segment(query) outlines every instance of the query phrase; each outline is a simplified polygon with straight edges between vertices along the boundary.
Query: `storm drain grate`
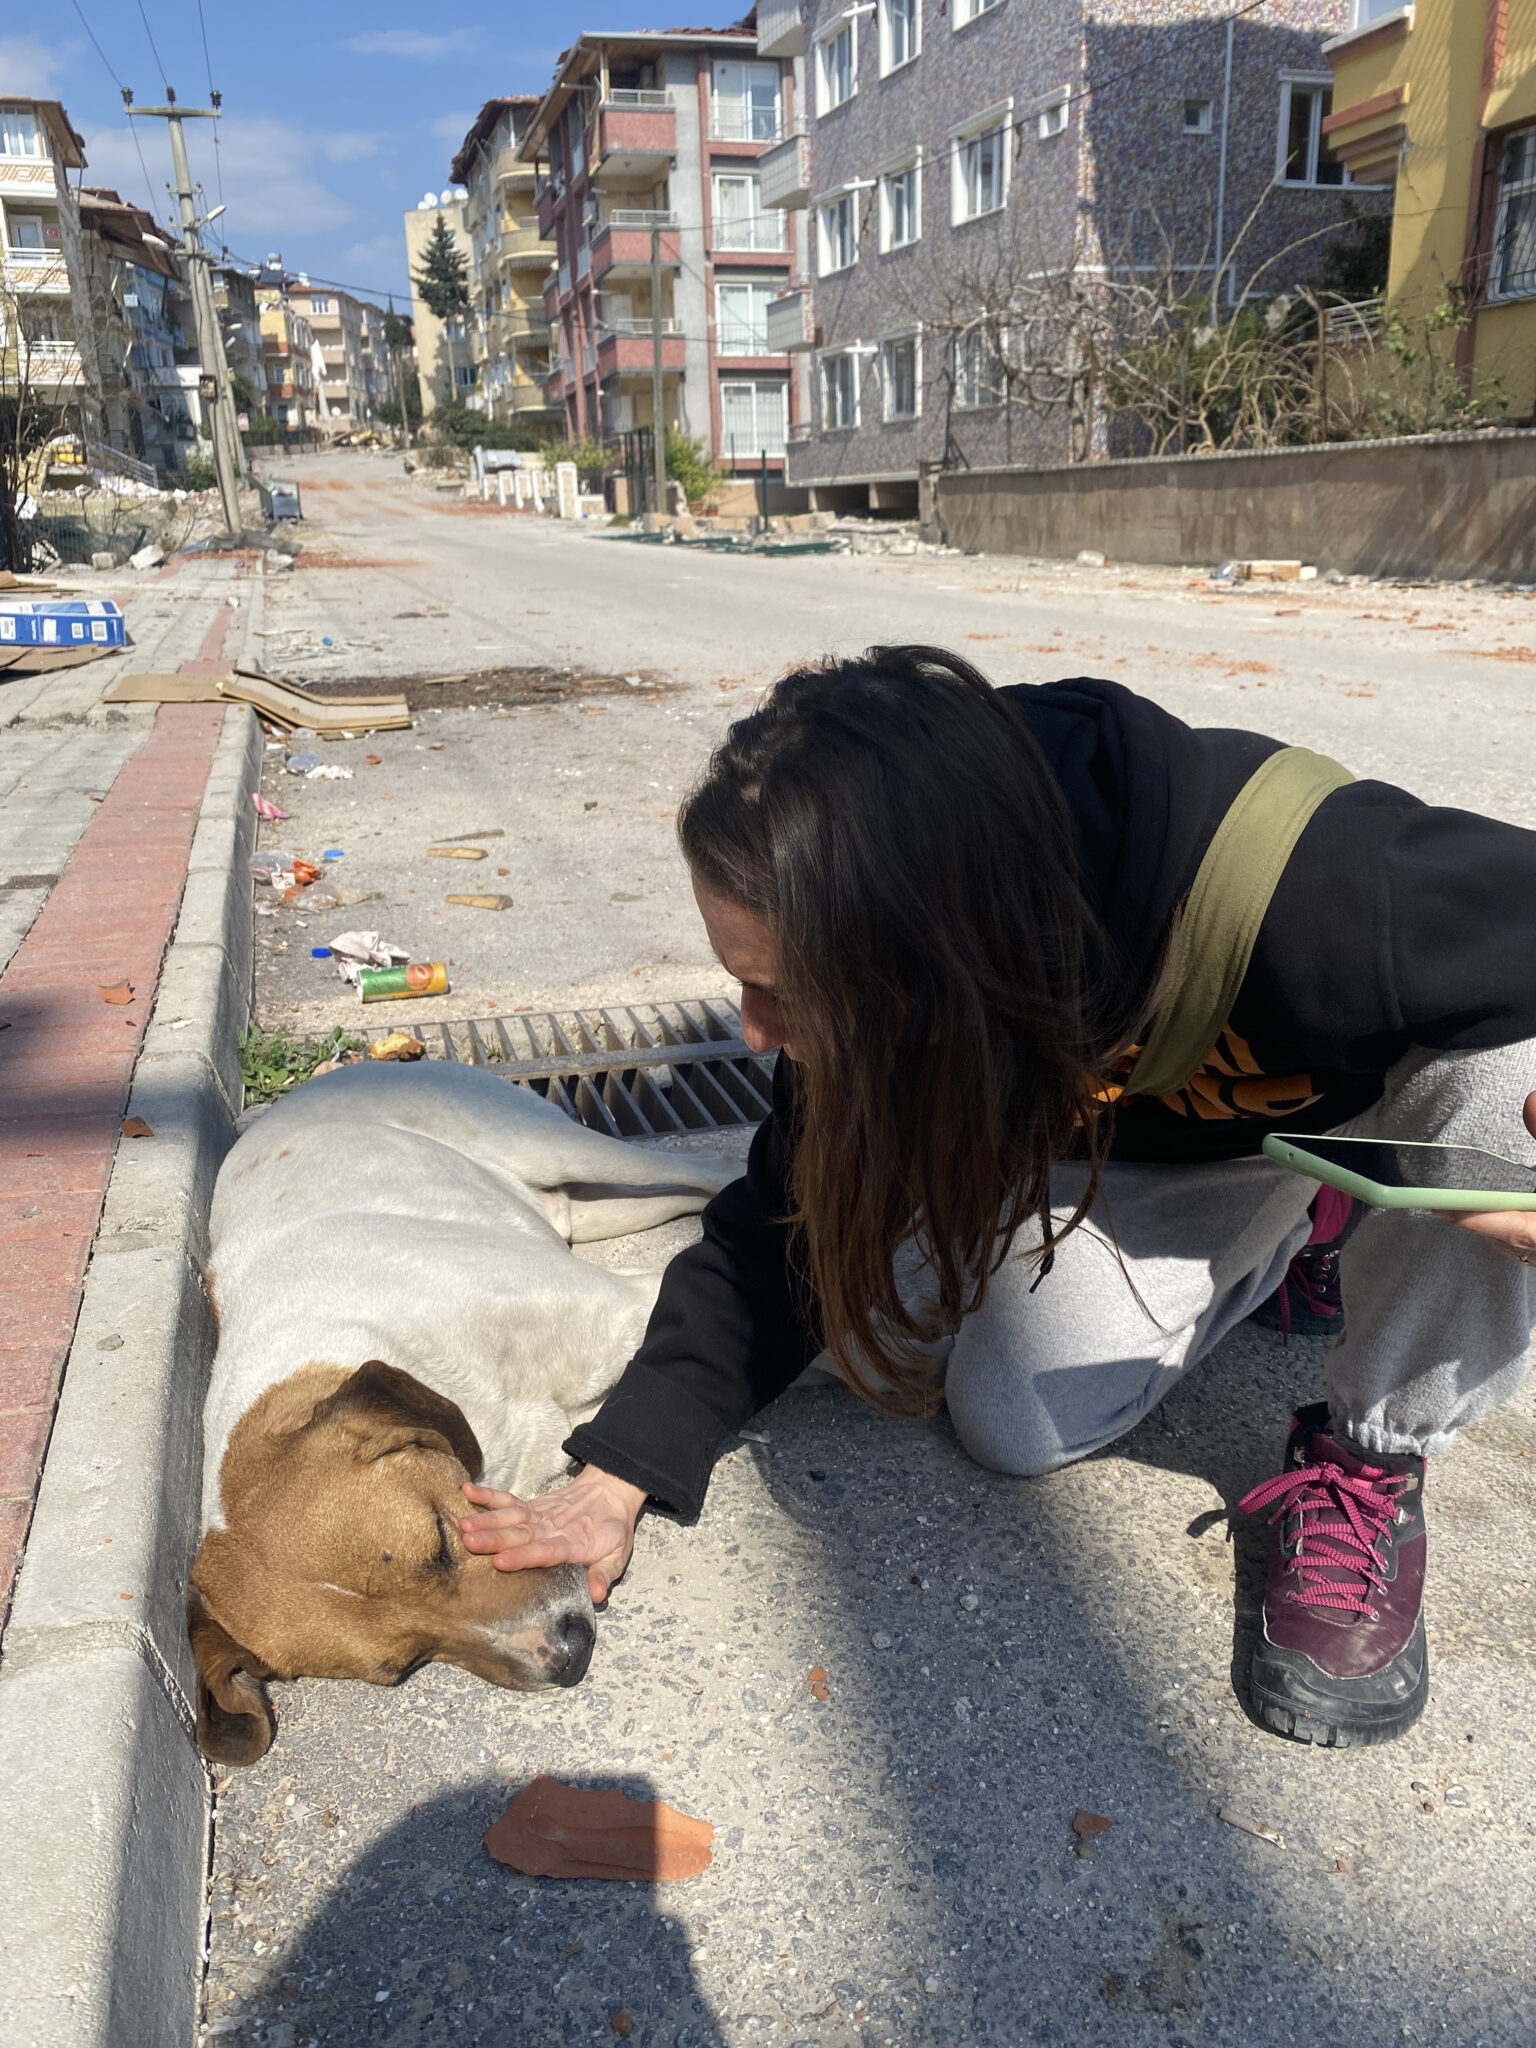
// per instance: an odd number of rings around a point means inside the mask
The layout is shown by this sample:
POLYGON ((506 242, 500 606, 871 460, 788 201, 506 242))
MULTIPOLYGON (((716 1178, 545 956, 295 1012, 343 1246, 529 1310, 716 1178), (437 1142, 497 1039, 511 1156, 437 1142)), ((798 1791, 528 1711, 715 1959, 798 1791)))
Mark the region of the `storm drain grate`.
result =
MULTIPOLYGON (((739 1008, 725 997, 689 1001, 522 1013, 503 1018, 417 1022, 410 1029, 427 1044, 428 1057, 481 1066, 546 1097, 577 1121, 614 1137, 644 1137, 759 1123, 770 1114, 772 1056, 754 1053, 741 1038, 739 1008)), ((363 1030, 367 1038, 383 1037, 391 1027, 382 1021, 363 1030)))

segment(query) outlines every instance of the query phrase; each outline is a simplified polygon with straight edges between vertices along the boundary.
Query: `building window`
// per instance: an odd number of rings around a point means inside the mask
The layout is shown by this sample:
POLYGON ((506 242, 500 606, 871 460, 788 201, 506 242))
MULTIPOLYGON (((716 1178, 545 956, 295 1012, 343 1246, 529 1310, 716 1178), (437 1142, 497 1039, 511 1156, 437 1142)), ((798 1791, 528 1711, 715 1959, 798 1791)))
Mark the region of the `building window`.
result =
POLYGON ((1344 166, 1328 149, 1322 134, 1322 123, 1331 111, 1332 97, 1331 84, 1320 80, 1282 79, 1277 177, 1284 184, 1306 186, 1337 186, 1344 182, 1344 166))
POLYGON ((845 18, 835 30, 817 45, 818 113, 823 114, 843 104, 852 97, 856 89, 855 22, 845 18))
POLYGON ((308 310, 311 317, 318 315, 330 315, 333 310, 333 302, 328 296, 311 294, 309 300, 308 310))
POLYGON ((1187 134, 1210 134, 1213 129, 1213 102, 1208 98, 1187 98, 1183 101, 1183 132, 1187 134))
POLYGON ((956 338, 953 348, 954 403, 958 409, 971 410, 997 406, 1003 401, 1005 381, 1002 360, 995 333, 987 327, 977 327, 956 338))
POLYGON ((884 417, 888 422, 915 418, 918 411, 918 341, 916 336, 904 336, 887 341, 883 346, 881 356, 881 374, 884 417))
POLYGON ((957 29, 978 18, 1000 4, 1000 0, 955 0, 953 18, 953 27, 957 29))
POLYGON ((920 233, 920 169, 914 164, 884 175, 880 184, 881 248, 886 251, 902 248, 916 241, 920 233))
POLYGON ((770 142, 777 139, 781 131, 779 70, 775 64, 719 60, 714 67, 713 134, 718 139, 741 141, 770 142))
POLYGON ((1040 139, 1045 140, 1064 133, 1068 126, 1070 107, 1070 89, 1062 88, 1052 95, 1040 106, 1038 114, 1038 132, 1040 139))
POLYGON ((717 174, 713 181, 714 246, 719 250, 782 251, 787 247, 785 212, 781 209, 761 210, 759 179, 756 174, 717 174))
POLYGON ((47 157, 46 139, 33 112, 17 108, 0 108, 0 155, 38 159, 47 157))
POLYGON ((787 426, 787 385, 782 381, 746 381, 724 380, 721 385, 721 451, 729 460, 784 456, 787 426))
POLYGON ((716 282, 716 338, 718 354, 760 356, 769 354, 767 342, 767 306, 780 287, 776 281, 734 280, 716 282))
POLYGON ((1507 137, 1502 153, 1498 210, 1495 229, 1489 291, 1491 299, 1504 299, 1536 295, 1536 127, 1507 137))
POLYGON ((858 426, 858 359, 853 353, 841 353, 824 357, 821 364, 822 396, 822 424, 825 431, 849 430, 858 426))
MULTIPOLYGON (((41 261, 45 253, 45 225, 41 215, 21 214, 7 211, 5 221, 8 254, 26 261, 41 261)), ((56 226, 53 230, 53 239, 57 242, 58 232, 56 226)))
POLYGON ((953 218, 958 223, 978 218, 1001 209, 1006 199, 1008 126, 1004 125, 956 139, 954 160, 953 218))
POLYGON ((461 364, 456 366, 455 379, 456 383, 459 387, 468 389, 474 387, 477 381, 477 366, 472 364, 466 365, 461 364))
POLYGON ((826 276, 851 267, 857 257, 857 196, 850 192, 818 208, 819 275, 826 276))
POLYGON ((919 0, 879 0, 878 15, 881 75, 886 75, 912 61, 920 52, 920 19, 919 0))

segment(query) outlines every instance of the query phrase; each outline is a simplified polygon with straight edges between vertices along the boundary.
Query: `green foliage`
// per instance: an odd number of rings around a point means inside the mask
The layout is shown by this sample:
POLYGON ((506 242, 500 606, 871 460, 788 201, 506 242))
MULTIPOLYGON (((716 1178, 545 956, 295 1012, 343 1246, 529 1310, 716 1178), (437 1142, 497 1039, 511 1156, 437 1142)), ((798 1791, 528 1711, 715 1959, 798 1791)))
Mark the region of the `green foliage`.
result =
POLYGON ((1498 379, 1466 380, 1455 363, 1455 340, 1473 316, 1468 306, 1446 299, 1415 322, 1391 312, 1384 326, 1381 347, 1374 352, 1370 375, 1358 380, 1352 429, 1358 438, 1377 438, 1461 430, 1494 424, 1508 410, 1508 400, 1498 379))
POLYGON ((254 414, 259 408, 258 394, 254 386, 242 372, 235 370, 230 373, 231 391, 238 409, 254 414))
POLYGON ((461 466, 461 451, 451 442, 428 443, 418 451, 418 458, 423 467, 436 470, 455 470, 461 466))
MULTIPOLYGON (((408 363, 400 363, 400 383, 404 396, 406 420, 412 425, 422 419, 422 406, 419 374, 414 366, 408 363)), ((376 408, 378 418, 388 425, 397 426, 401 424, 401 405, 393 399, 380 403, 376 408)))
POLYGON ((279 421, 267 414, 252 412, 249 416, 249 426, 241 431, 241 437, 246 446, 271 446, 280 444, 283 439, 283 430, 279 421))
POLYGON ((466 451, 477 445, 490 448, 530 451, 546 448, 549 442, 548 430, 541 432, 537 425, 517 420, 497 420, 467 406, 438 407, 431 416, 434 432, 466 451))
POLYGON ((396 313, 392 307, 386 312, 383 323, 383 337, 386 347, 392 350, 408 347, 412 339, 411 323, 396 313))
POLYGON ((166 488, 190 491, 202 491, 217 487, 217 473, 211 458, 196 454, 186 456, 180 467, 165 470, 166 488))
POLYGON ((325 1061, 345 1058, 364 1049, 364 1040, 337 1026, 320 1039, 298 1039, 282 1029, 265 1032, 252 1022, 239 1042, 239 1054, 246 1106, 273 1101, 294 1086, 312 1078, 315 1068, 325 1061))
POLYGON ((1349 229, 1328 242, 1319 279, 1319 289, 1322 294, 1355 303, 1382 296, 1387 288, 1392 234, 1392 214, 1362 215, 1353 202, 1346 201, 1343 211, 1349 229))
POLYGON ((700 503, 718 481, 721 473, 701 441, 688 436, 677 426, 669 425, 666 430, 666 460, 668 476, 680 484, 690 508, 700 503))
POLYGON ((470 305, 468 282, 468 255, 457 247, 456 239, 440 212, 434 221, 432 234, 424 252, 422 266, 413 279, 423 301, 436 319, 446 321, 463 313, 470 305))
POLYGON ((601 442, 589 435, 575 442, 564 442, 547 448, 547 461, 551 467, 560 462, 572 462, 576 465, 579 488, 589 492, 600 490, 610 459, 601 442))

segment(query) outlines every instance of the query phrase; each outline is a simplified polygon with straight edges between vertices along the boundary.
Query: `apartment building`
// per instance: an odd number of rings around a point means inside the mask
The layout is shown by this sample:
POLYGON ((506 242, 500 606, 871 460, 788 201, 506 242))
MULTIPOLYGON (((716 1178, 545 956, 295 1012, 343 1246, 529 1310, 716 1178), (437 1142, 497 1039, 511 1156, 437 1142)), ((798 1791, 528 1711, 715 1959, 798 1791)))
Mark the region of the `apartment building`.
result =
POLYGON ((175 252, 152 214, 108 188, 80 186, 78 193, 84 295, 75 312, 91 329, 98 375, 104 450, 161 468, 180 468, 197 431, 182 388, 175 351, 186 348, 191 309, 175 252))
POLYGON ((762 200, 807 222, 804 270, 768 311, 768 339, 803 364, 802 421, 794 430, 787 475, 827 507, 914 511, 921 464, 1057 463, 1112 451, 1110 423, 1076 414, 1063 396, 1077 374, 1065 304, 1096 281, 1163 270, 1197 287, 1220 274, 1223 300, 1317 275, 1325 239, 1351 214, 1385 204, 1379 191, 1357 189, 1330 145, 1331 80, 1323 43, 1347 23, 1351 0, 1272 0, 1236 11, 1211 0, 792 0, 763 0, 757 9, 758 52, 792 65, 803 80, 803 114, 759 166, 762 200))
POLYGON ((438 406, 468 404, 477 392, 479 375, 467 322, 460 317, 448 322, 439 321, 422 298, 417 280, 435 224, 440 218, 468 259, 470 246, 466 215, 468 193, 461 187, 427 194, 404 217, 408 270, 412 283, 412 313, 423 418, 428 417, 438 406))
POLYGON ((543 289, 550 334, 548 394, 570 437, 593 436, 609 442, 652 424, 653 322, 661 322, 665 419, 701 441, 724 468, 756 473, 762 461, 782 476, 787 434, 797 416, 788 355, 768 342, 768 306, 793 276, 798 224, 765 205, 759 166, 799 116, 793 66, 779 57, 760 57, 751 28, 583 35, 573 43, 521 137, 519 156, 542 171, 534 193, 540 233, 553 242, 556 264, 543 289), (659 250, 660 301, 652 297, 652 233, 659 250))
POLYGON ((269 410, 288 433, 314 437, 318 415, 314 371, 314 340, 307 318, 286 301, 281 287, 269 284, 257 286, 269 410))
POLYGON ((351 294, 334 287, 312 285, 303 272, 284 279, 284 301, 306 323, 313 343, 312 371, 317 423, 327 438, 364 428, 370 423, 371 405, 364 365, 364 305, 351 294))
POLYGON ((471 255, 469 345, 477 376, 467 404, 497 419, 521 418, 548 425, 552 432, 563 425, 563 413, 548 398, 550 324, 543 300, 543 287, 555 263, 553 247, 541 236, 534 201, 535 167, 518 156, 517 149, 539 104, 537 96, 510 96, 489 100, 481 109, 450 169, 453 182, 467 192, 463 213, 471 255))
POLYGON ((228 366, 235 383, 237 413, 264 414, 268 411, 264 348, 255 280, 248 271, 229 265, 212 267, 211 278, 214 302, 228 366))
POLYGON ((88 306, 78 201, 67 174, 85 169, 84 143, 58 101, 9 96, 0 99, 0 355, 13 388, 19 374, 39 401, 73 411, 78 428, 88 439, 102 439, 99 371, 89 319, 77 319, 77 308, 88 306))
POLYGON ((1420 0, 1408 7, 1356 0, 1351 27, 1324 47, 1335 85, 1326 139, 1355 177, 1383 180, 1393 186, 1393 222, 1387 303, 1412 321, 1428 319, 1456 292, 1470 315, 1463 326, 1441 338, 1468 377, 1499 383, 1515 421, 1536 418, 1536 6, 1529 0, 1420 0))

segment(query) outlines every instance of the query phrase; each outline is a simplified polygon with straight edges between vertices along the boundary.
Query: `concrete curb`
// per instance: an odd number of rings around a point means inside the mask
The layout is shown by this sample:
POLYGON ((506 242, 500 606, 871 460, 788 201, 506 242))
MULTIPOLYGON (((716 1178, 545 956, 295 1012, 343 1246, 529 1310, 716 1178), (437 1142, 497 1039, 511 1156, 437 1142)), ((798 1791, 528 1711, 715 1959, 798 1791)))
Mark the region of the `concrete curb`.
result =
POLYGON ((187 881, 132 1088, 130 1111, 152 1125, 153 1139, 120 1143, 89 1271, 0 1668, 0 1981, 10 1985, 0 2023, 2 2048, 183 2048, 194 2037, 204 1923, 209 1810, 208 1777, 194 1743, 193 1669, 185 1632, 184 1595, 196 1536, 203 1392, 215 1334, 203 1288, 208 1200, 241 1104, 237 1041, 250 1013, 251 960, 249 859, 257 823, 248 792, 258 786, 263 741, 253 713, 235 706, 226 713, 192 845, 187 881))

